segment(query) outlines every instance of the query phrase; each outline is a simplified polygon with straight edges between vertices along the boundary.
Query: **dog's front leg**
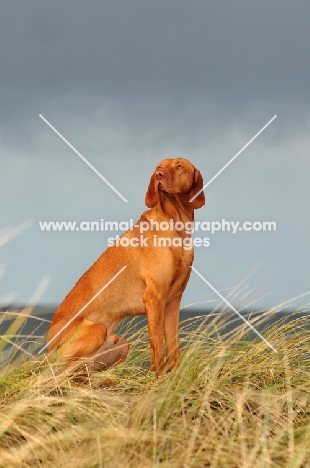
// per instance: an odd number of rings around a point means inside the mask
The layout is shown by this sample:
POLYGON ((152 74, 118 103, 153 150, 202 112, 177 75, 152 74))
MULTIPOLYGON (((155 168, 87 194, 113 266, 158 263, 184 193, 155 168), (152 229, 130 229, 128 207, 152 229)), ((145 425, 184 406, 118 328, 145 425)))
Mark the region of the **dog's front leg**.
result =
POLYGON ((180 296, 174 300, 166 306, 164 316, 164 330, 166 346, 166 370, 170 371, 174 368, 179 364, 180 355, 179 342, 179 322, 180 308, 181 296, 180 296))
POLYGON ((150 351, 151 359, 150 370, 155 370, 157 378, 163 376, 164 364, 164 341, 163 337, 164 315, 164 299, 159 297, 158 292, 147 288, 143 299, 145 304, 148 323, 148 327, 150 342, 150 351))

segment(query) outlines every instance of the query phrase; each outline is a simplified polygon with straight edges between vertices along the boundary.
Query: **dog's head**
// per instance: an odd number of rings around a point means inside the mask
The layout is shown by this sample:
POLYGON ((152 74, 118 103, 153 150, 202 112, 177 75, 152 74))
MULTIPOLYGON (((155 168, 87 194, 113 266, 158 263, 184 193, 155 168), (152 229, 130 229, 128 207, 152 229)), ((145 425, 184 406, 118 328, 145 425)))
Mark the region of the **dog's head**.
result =
POLYGON ((200 173, 188 160, 181 158, 177 158, 175 159, 165 159, 157 166, 151 178, 145 199, 145 203, 148 208, 152 208, 159 202, 159 193, 162 192, 167 193, 171 195, 176 194, 187 194, 187 200, 194 209, 201 208, 205 203, 205 197, 203 191, 201 191, 203 187, 203 180, 200 173), (190 200, 196 196, 196 197, 191 203, 190 200))

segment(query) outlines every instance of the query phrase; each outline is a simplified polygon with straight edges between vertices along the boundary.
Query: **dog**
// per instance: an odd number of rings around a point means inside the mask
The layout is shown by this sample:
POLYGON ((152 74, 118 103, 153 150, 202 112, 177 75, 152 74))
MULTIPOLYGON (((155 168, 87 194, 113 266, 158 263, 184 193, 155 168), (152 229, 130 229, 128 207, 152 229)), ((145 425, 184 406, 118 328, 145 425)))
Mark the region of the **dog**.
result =
POLYGON ((144 203, 149 209, 142 214, 138 222, 109 247, 84 274, 65 298, 56 311, 51 322, 47 337, 49 353, 57 351, 58 358, 65 363, 67 369, 73 369, 77 362, 87 361, 89 372, 103 371, 126 360, 129 349, 129 342, 114 333, 115 328, 125 317, 147 315, 150 344, 150 369, 156 372, 157 377, 161 377, 165 370, 170 371, 178 365, 180 356, 179 343, 179 314, 181 298, 190 276, 194 253, 191 244, 191 229, 186 228, 194 219, 194 210, 202 207, 205 203, 202 175, 188 160, 181 158, 163 160, 156 168, 150 180, 144 203), (127 267, 91 302, 91 300, 125 265, 127 267), (166 361, 163 359, 166 345, 166 361))

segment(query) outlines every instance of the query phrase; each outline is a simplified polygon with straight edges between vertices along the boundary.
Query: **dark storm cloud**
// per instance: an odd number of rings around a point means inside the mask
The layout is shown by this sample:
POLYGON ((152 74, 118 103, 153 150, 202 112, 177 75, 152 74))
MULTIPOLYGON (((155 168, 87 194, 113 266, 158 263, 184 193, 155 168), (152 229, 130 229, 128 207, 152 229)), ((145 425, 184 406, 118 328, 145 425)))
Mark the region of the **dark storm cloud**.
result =
POLYGON ((21 1, 2 2, 0 23, 1 85, 0 93, 1 100, 0 115, 2 142, 11 146, 21 145, 32 150, 33 136, 39 132, 38 114, 46 112, 52 119, 55 109, 55 120, 60 123, 60 112, 68 123, 80 115, 90 122, 95 114, 103 126, 114 124, 138 135, 150 131, 165 138, 165 130, 189 142, 193 133, 199 139, 236 121, 245 125, 250 113, 260 123, 277 113, 281 113, 282 133, 286 122, 292 127, 305 125, 305 117, 309 104, 308 84, 310 63, 307 59, 310 46, 308 19, 310 15, 310 3, 301 0, 298 5, 278 0, 253 2, 239 1, 164 1, 150 2, 145 0, 88 2, 82 1, 21 1), (102 108, 109 111, 103 119, 102 108))
POLYGON ((309 65, 308 55, 310 46, 309 24, 310 6, 308 1, 293 2, 271 1, 250 2, 246 1, 162 1, 151 2, 143 0, 139 1, 88 2, 79 1, 35 1, 21 2, 13 1, 2 3, 0 37, 1 59, 1 78, 7 106, 14 106, 14 97, 19 100, 30 100, 42 93, 53 95, 65 93, 73 89, 79 89, 86 93, 97 93, 128 98, 132 95, 147 96, 167 95, 177 97, 182 100, 195 97, 242 101, 246 99, 269 98, 308 99, 309 65))

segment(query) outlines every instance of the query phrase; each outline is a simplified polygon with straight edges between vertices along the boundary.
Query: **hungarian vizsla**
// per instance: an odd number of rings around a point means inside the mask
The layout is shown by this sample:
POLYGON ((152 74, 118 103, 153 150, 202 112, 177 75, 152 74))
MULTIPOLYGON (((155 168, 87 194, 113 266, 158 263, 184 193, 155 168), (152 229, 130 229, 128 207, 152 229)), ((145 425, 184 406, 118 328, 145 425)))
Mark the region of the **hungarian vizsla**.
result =
POLYGON ((127 316, 147 315, 151 355, 150 369, 155 371, 158 378, 166 370, 172 370, 179 362, 179 314, 181 297, 189 279, 194 255, 191 243, 191 230, 189 226, 194 220, 194 210, 204 206, 203 181, 200 173, 186 158, 165 159, 156 168, 150 180, 144 203, 149 209, 143 213, 139 221, 108 248, 77 282, 56 311, 51 323, 47 338, 49 351, 57 351, 59 358, 65 362, 68 370, 82 360, 88 361, 88 371, 94 372, 106 369, 126 359, 129 348, 128 342, 114 334, 115 327, 127 316), (124 265, 124 271, 85 308, 85 306, 124 265), (164 366, 164 337, 166 346, 166 363, 164 366), (199 191, 200 193, 192 202, 190 201, 199 191))

